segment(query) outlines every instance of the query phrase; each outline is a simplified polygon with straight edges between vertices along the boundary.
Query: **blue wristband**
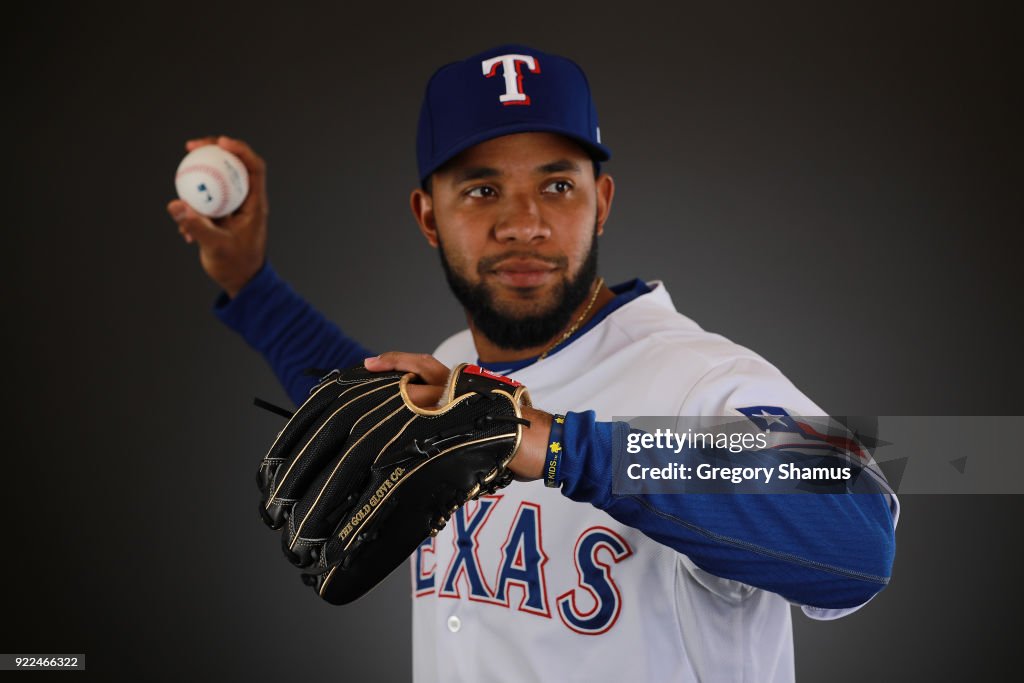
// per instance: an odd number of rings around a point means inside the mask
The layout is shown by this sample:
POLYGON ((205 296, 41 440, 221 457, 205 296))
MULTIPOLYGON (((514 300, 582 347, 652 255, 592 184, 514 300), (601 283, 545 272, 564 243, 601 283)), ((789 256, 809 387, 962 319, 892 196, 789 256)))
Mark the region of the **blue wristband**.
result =
POLYGON ((558 474, 563 452, 563 440, 565 416, 555 414, 553 418, 550 435, 545 456, 544 483, 548 487, 558 488, 558 474))

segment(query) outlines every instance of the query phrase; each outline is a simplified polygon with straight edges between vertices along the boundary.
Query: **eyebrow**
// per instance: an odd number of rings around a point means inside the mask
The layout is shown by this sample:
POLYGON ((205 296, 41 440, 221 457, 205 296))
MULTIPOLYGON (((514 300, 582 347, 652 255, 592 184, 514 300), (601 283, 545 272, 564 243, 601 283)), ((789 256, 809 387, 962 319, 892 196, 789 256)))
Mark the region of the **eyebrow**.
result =
POLYGON ((502 175, 497 169, 490 167, 475 166, 477 167, 467 167, 459 170, 452 178, 452 185, 457 185, 469 181, 483 179, 502 175))
MULTIPOLYGON (((499 170, 492 167, 480 166, 471 166, 459 170, 452 178, 452 185, 458 185, 466 182, 501 176, 502 174, 499 170)), ((549 174, 569 171, 577 173, 581 172, 580 166, 575 162, 568 159, 562 159, 539 166, 534 170, 538 174, 549 174)))
POLYGON ((541 166, 536 169, 538 173, 545 174, 556 173, 568 171, 579 173, 581 170, 578 164, 568 159, 561 159, 541 166))

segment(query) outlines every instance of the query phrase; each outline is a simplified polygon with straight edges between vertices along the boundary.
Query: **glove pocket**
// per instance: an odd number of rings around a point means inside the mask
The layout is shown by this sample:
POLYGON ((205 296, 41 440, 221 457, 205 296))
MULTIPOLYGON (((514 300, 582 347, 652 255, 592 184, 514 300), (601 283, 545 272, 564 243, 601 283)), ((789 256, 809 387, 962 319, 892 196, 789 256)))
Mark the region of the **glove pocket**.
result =
POLYGON ((319 580, 316 587, 322 598, 333 604, 345 604, 362 596, 403 563, 422 541, 443 527, 451 515, 468 500, 507 484, 511 479, 504 465, 514 451, 517 437, 513 429, 502 433, 486 435, 470 434, 458 443, 449 443, 447 448, 382 468, 375 467, 365 493, 346 518, 342 519, 323 549, 321 566, 331 568, 319 580))

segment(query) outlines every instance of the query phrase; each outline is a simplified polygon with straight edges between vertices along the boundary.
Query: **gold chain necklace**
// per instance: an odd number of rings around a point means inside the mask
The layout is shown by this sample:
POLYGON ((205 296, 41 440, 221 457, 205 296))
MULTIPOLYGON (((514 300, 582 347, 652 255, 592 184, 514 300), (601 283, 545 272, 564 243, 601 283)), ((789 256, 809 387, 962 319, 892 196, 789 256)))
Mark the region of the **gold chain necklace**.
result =
POLYGON ((553 350, 568 339, 578 329, 580 325, 590 312, 604 283, 603 277, 598 277, 593 293, 586 308, 573 324, 558 340, 539 355, 537 361, 544 359, 553 350))

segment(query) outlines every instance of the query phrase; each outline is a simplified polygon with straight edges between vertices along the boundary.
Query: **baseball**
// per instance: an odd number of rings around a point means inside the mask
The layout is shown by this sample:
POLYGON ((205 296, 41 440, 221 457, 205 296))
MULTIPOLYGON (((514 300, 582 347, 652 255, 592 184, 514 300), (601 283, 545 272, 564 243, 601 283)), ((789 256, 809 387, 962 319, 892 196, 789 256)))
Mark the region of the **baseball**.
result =
POLYGON ((240 158, 216 145, 207 145, 198 148, 186 155, 178 167, 175 179, 175 183, 178 196, 201 214, 213 218, 223 217, 235 211, 243 202, 249 191, 248 173, 240 158))

